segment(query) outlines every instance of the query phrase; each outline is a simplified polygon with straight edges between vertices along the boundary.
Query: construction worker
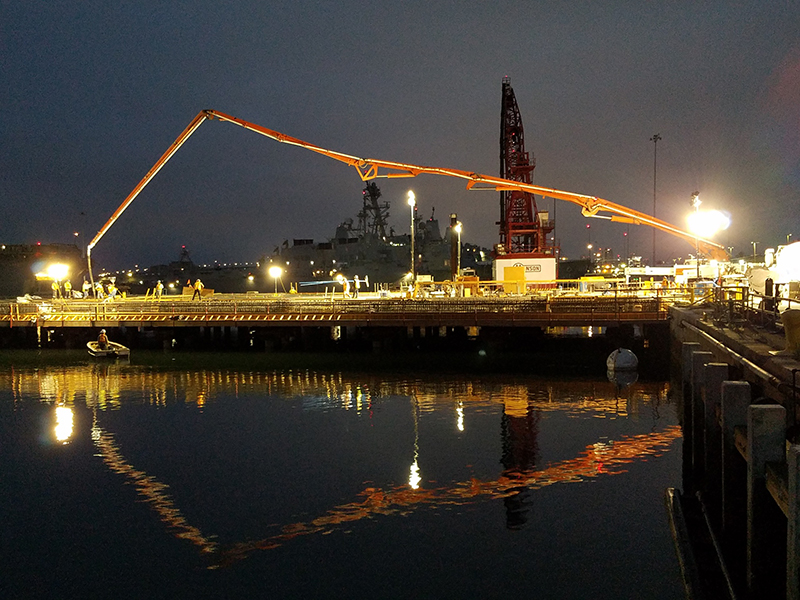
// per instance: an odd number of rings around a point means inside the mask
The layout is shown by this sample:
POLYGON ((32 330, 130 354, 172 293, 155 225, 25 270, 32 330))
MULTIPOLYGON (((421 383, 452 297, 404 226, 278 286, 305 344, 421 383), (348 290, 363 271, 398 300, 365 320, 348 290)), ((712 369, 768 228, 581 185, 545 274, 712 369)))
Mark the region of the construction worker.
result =
POLYGON ((354 292, 353 296, 354 298, 358 298, 361 282, 361 281, 357 275, 355 275, 354 278, 354 292))
POLYGON ((201 292, 204 286, 203 285, 200 279, 198 278, 195 282, 193 288, 194 286, 194 291, 193 293, 192 300, 196 299, 194 298, 201 299, 202 294, 201 293, 201 292))
POLYGON ((118 291, 113 282, 109 282, 107 287, 108 295, 108 300, 114 300, 116 296, 118 291))
POLYGON ((59 282, 57 280, 53 280, 51 286, 53 293, 53 299, 57 299, 61 297, 61 290, 59 282))
POLYGON ((160 300, 161 299, 164 287, 163 283, 159 279, 154 289, 154 298, 158 300, 160 300))
POLYGON ((106 329, 101 329, 97 340, 99 348, 102 350, 106 350, 108 347, 108 338, 106 334, 106 329))
POLYGON ((103 285, 103 284, 99 281, 95 283, 95 295, 97 299, 101 299, 105 298, 105 295, 103 285))
POLYGON ((83 298, 89 298, 92 287, 90 282, 88 280, 84 279, 82 286, 82 290, 83 298))
POLYGON ((72 286, 70 280, 66 280, 64 283, 63 289, 64 293, 64 297, 68 299, 72 298, 72 286))

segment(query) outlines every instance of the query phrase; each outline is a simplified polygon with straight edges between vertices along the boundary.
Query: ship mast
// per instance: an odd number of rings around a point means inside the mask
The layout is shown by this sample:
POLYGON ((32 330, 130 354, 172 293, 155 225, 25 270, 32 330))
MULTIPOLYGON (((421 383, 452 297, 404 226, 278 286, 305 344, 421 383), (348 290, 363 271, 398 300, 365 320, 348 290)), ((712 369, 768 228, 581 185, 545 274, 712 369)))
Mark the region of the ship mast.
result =
POLYGON ((386 227, 389 214, 389 202, 378 203, 381 196, 380 190, 374 181, 369 181, 362 192, 363 198, 362 210, 358 214, 360 230, 365 234, 370 233, 374 234, 382 238, 386 238, 386 227))

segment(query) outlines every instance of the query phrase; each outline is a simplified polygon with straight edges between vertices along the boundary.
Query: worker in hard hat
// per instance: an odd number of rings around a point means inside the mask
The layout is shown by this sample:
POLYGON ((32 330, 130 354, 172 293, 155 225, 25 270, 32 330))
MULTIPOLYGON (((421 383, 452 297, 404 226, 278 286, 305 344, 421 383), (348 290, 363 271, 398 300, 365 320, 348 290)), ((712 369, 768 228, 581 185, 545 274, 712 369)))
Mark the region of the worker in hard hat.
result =
POLYGON ((72 285, 70 280, 66 280, 63 285, 64 298, 68 299, 72 298, 72 285))
POLYGON ((200 279, 198 278, 195 282, 193 287, 194 289, 192 300, 196 299, 201 299, 201 292, 204 286, 200 279))
POLYGON ((108 347, 108 338, 106 334, 106 330, 102 328, 97 339, 98 347, 102 350, 106 350, 108 347))
POLYGON ((160 279, 158 280, 156 285, 154 289, 154 298, 158 300, 160 300, 161 299, 164 288, 164 286, 160 279))

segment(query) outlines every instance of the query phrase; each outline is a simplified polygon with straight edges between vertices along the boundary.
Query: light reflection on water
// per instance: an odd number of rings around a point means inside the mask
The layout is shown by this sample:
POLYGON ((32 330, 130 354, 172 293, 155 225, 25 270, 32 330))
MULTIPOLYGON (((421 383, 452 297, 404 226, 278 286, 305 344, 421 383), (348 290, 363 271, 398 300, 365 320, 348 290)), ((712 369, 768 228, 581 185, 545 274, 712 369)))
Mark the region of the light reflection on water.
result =
POLYGON ((126 402, 163 406, 173 401, 202 408, 221 394, 236 396, 257 394, 301 399, 305 410, 353 410, 359 413, 372 407, 373 397, 413 396, 420 413, 432 412, 444 402, 468 404, 472 410, 504 405, 505 413, 513 416, 526 413, 531 404, 541 411, 561 411, 573 416, 589 413, 598 418, 627 417, 629 411, 637 411, 642 402, 663 402, 667 396, 668 384, 634 386, 631 392, 604 381, 569 381, 525 383, 496 380, 412 379, 386 379, 377 375, 346 376, 341 373, 321 373, 305 371, 275 372, 192 371, 162 372, 115 364, 96 364, 91 366, 0 373, 0 389, 12 389, 14 401, 32 397, 62 405, 70 405, 77 400, 85 402, 87 407, 108 410, 119 409, 123 396, 126 402))
MULTIPOLYGON (((623 390, 606 380, 559 381, 514 377, 388 377, 379 375, 312 372, 159 371, 134 366, 97 364, 84 367, 0 372, 0 389, 9 390, 15 411, 33 402, 54 406, 55 437, 61 444, 86 434, 72 419, 73 411, 86 410, 91 414, 91 442, 103 465, 135 488, 137 494, 172 535, 195 546, 207 568, 229 567, 262 551, 275 551, 288 543, 344 531, 360 521, 381 516, 411 516, 420 509, 449 509, 499 500, 505 506, 507 530, 526 528, 532 493, 559 484, 584 484, 621 475, 633 466, 675 451, 680 434, 666 383, 637 383, 623 390), (254 402, 271 417, 270 402, 286 403, 323 420, 327 412, 367 421, 386 435, 394 428, 383 420, 409 414, 411 430, 397 428, 409 436, 408 453, 398 459, 406 473, 404 481, 376 473, 341 501, 333 495, 323 510, 295 513, 301 517, 250 529, 240 538, 202 522, 183 489, 172 489, 170 472, 140 465, 122 440, 156 433, 126 430, 124 439, 107 424, 104 413, 146 414, 176 406, 202 412, 221 407, 227 413, 237 411, 237 402, 254 402), (453 463, 484 462, 475 474, 437 464, 423 446, 434 437, 473 440, 481 453, 500 451, 500 462, 493 475, 484 467, 495 457, 449 456, 453 463), (565 420, 575 422, 576 431, 558 452, 550 449, 554 429, 562 436, 565 420), (593 431, 590 424, 599 418, 605 423, 593 431), (498 424, 500 430, 486 429, 487 423, 498 424), (541 460, 550 452, 552 460, 541 460), (573 452, 565 458, 558 453, 573 452)), ((126 420, 113 419, 121 434, 126 420)), ((360 437, 357 444, 369 444, 368 437, 360 437)), ((447 446, 447 439, 438 440, 439 446, 447 446)), ((189 474, 202 480, 203 472, 189 474)))

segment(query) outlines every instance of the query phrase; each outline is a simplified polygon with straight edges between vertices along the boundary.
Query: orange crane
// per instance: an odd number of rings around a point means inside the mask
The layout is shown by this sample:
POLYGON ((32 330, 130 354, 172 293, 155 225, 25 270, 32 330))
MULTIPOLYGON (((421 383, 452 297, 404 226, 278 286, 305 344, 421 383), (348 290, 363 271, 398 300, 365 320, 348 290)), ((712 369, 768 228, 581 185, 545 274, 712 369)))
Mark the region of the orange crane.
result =
POLYGON ((110 228, 150 181, 186 141, 205 121, 214 119, 235 124, 279 142, 301 147, 339 161, 354 167, 363 181, 381 177, 388 178, 415 177, 422 174, 431 174, 459 178, 467 181, 466 189, 493 189, 498 192, 519 191, 567 201, 579 205, 584 216, 605 219, 616 222, 649 225, 695 244, 700 252, 713 259, 725 260, 729 257, 724 246, 696 236, 662 220, 601 198, 543 187, 520 181, 515 181, 457 169, 421 166, 408 163, 362 158, 327 149, 241 119, 210 109, 199 112, 125 199, 87 246, 87 262, 92 285, 91 251, 110 228), (610 215, 600 215, 603 211, 610 215))

